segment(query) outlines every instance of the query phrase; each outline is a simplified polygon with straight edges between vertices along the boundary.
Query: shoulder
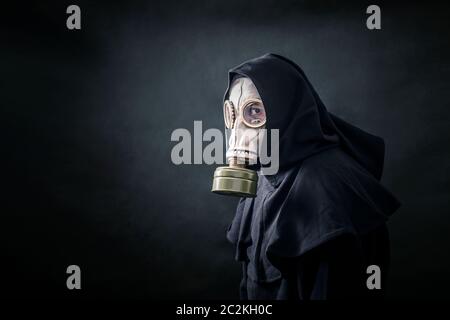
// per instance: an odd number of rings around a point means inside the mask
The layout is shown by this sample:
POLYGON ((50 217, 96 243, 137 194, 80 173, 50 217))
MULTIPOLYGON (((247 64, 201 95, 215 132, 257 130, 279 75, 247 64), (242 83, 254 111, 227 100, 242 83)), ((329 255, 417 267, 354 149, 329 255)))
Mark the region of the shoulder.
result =
POLYGON ((356 210, 367 210, 367 207, 377 201, 372 196, 379 194, 380 185, 372 175, 365 170, 352 158, 338 148, 332 148, 324 151, 310 157, 303 162, 292 176, 289 188, 289 193, 286 199, 287 205, 298 209, 303 216, 307 210, 312 215, 317 214, 323 217, 339 217, 345 220, 356 210))
POLYGON ((385 188, 380 184, 378 180, 351 157, 339 148, 324 151, 305 160, 299 169, 291 187, 291 191, 287 200, 294 208, 304 209, 299 211, 302 216, 306 210, 309 214, 312 221, 316 218, 332 220, 341 225, 352 226, 359 231, 364 232, 385 221, 400 205, 396 198, 385 188))
POLYGON ((304 160, 300 167, 299 173, 306 175, 314 175, 323 178, 329 177, 329 175, 337 172, 353 170, 363 170, 363 168, 359 165, 357 161, 340 148, 331 148, 311 156, 304 160))
POLYGON ((284 256, 299 256, 308 251, 345 234, 356 236, 362 235, 386 222, 387 214, 392 210, 390 196, 382 187, 373 176, 362 168, 349 156, 339 149, 328 149, 305 160, 302 164, 291 171, 289 176, 280 187, 278 194, 283 198, 279 208, 269 251, 284 256))
POLYGON ((329 191, 332 186, 336 187, 339 185, 345 185, 348 180, 356 176, 356 172, 360 170, 357 163, 338 148, 332 148, 314 155, 304 160, 296 172, 296 175, 293 181, 293 187, 299 188, 302 190, 295 190, 298 192, 307 193, 316 192, 324 188, 329 191))

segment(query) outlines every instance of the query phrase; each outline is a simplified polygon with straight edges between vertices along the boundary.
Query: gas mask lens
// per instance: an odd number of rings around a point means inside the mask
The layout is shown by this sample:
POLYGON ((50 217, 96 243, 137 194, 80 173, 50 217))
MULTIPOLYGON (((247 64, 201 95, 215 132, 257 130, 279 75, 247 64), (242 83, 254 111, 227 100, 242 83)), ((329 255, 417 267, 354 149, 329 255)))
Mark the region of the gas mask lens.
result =
POLYGON ((255 128, 259 128, 264 125, 266 121, 266 117, 264 108, 261 100, 256 99, 252 99, 246 103, 242 110, 242 115, 243 121, 248 127, 255 128))
POLYGON ((227 129, 232 129, 235 121, 236 120, 235 111, 233 103, 229 100, 226 100, 224 103, 224 119, 225 125, 227 129))
MULTIPOLYGON (((245 105, 242 109, 242 120, 245 125, 251 128, 259 128, 263 126, 266 122, 266 116, 264 108, 261 100, 257 99, 250 99, 245 105)), ((236 110, 231 100, 226 100, 224 103, 224 119, 225 125, 227 129, 233 129, 236 121, 236 110)))

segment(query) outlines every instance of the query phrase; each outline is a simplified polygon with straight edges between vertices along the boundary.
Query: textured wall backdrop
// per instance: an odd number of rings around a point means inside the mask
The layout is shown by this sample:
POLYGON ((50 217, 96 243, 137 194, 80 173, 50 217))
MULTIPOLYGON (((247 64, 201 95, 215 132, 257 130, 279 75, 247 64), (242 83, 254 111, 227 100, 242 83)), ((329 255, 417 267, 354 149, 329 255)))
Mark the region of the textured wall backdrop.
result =
POLYGON ((67 1, 37 1, 22 7, 7 7, 1 20, 0 81, 2 124, 3 199, 1 203, 2 224, 2 289, 12 295, 44 297, 53 296, 181 298, 237 298, 240 268, 233 259, 234 251, 224 236, 234 214, 236 199, 210 194, 214 166, 202 165, 175 166, 170 162, 171 132, 177 128, 193 129, 193 120, 203 120, 203 128, 223 128, 221 103, 227 80, 227 70, 245 60, 269 52, 285 55, 302 66, 329 110, 358 126, 386 139, 387 153, 383 182, 404 204, 389 223, 392 243, 391 297, 449 297, 450 275, 449 241, 450 237, 450 80, 449 10, 441 2, 381 4, 383 30, 369 31, 365 25, 367 1, 246 1, 223 1, 166 1, 156 4, 140 1, 118 4, 107 1, 76 1, 82 12, 82 30, 73 32, 65 29, 67 1), (66 266, 78 264, 82 271, 82 291, 68 291, 65 286, 66 266))

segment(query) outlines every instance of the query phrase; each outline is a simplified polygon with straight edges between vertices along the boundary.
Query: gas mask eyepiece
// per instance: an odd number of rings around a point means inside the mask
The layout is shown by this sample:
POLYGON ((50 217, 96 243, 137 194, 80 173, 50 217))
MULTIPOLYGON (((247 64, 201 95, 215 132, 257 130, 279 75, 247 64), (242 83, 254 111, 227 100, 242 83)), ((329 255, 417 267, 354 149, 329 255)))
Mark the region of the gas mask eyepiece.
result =
POLYGON ((223 109, 227 146, 226 158, 229 166, 218 167, 215 171, 213 181, 212 192, 219 194, 243 197, 255 197, 256 195, 258 176, 256 171, 246 168, 250 165, 256 164, 258 160, 258 147, 261 139, 262 131, 266 122, 266 116, 264 106, 257 90, 252 81, 248 78, 243 77, 234 80, 229 91, 229 97, 224 103, 223 109))

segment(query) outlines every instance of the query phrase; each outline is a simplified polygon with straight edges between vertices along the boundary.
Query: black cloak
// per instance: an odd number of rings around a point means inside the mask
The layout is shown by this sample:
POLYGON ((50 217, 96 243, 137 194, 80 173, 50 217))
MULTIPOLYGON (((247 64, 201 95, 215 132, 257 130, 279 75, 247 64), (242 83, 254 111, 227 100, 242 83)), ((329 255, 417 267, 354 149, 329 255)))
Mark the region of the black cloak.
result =
POLYGON ((236 259, 242 262, 243 274, 240 290, 241 299, 327 299, 351 297, 378 297, 384 294, 389 258, 389 241, 386 223, 388 218, 400 205, 397 199, 379 183, 382 174, 385 148, 383 139, 360 130, 328 112, 300 67, 286 58, 275 54, 267 54, 237 66, 229 71, 229 86, 224 96, 227 100, 230 85, 235 77, 248 77, 253 81, 263 101, 267 116, 266 129, 279 129, 280 170, 276 175, 268 176, 259 175, 256 198, 240 198, 235 216, 227 232, 227 237, 236 247, 236 259), (366 268, 371 265, 377 265, 381 271, 381 289, 368 289, 366 282, 369 276, 366 268))

